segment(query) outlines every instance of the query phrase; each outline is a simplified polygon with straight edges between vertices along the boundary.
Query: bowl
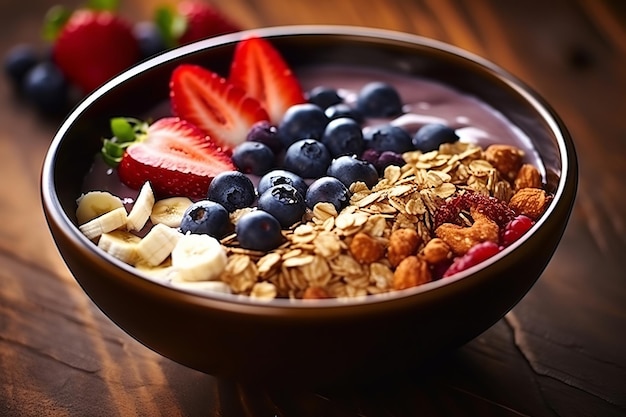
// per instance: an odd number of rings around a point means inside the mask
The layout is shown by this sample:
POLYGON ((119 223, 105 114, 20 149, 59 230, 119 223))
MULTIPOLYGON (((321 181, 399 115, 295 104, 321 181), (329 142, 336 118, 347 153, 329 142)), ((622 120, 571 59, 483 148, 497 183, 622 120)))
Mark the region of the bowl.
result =
POLYGON ((318 384, 367 380, 414 369, 440 353, 457 348, 484 332, 517 304, 538 279, 551 258, 564 232, 575 197, 577 185, 577 163, 573 143, 564 125, 551 108, 527 86, 489 61, 447 44, 414 35, 367 28, 336 26, 288 26, 259 29, 217 37, 172 50, 133 67, 96 90, 72 111, 56 133, 43 164, 41 180, 42 203, 50 231, 67 266, 87 295, 114 323, 145 346, 180 364, 218 377, 249 383, 295 383, 318 384), (322 63, 347 64, 436 80, 477 98, 497 109, 530 139, 545 168, 546 186, 554 196, 550 206, 529 232, 519 240, 489 260, 450 279, 444 279, 413 288, 351 300, 328 299, 308 302, 280 299, 265 302, 228 294, 200 295, 147 279, 134 269, 103 252, 78 231, 74 212, 82 181, 101 145, 100 138, 107 135, 109 118, 121 115, 141 115, 168 97, 168 79, 174 67, 183 62, 204 65, 226 74, 237 41, 251 34, 269 39, 296 73, 310 65, 322 63))

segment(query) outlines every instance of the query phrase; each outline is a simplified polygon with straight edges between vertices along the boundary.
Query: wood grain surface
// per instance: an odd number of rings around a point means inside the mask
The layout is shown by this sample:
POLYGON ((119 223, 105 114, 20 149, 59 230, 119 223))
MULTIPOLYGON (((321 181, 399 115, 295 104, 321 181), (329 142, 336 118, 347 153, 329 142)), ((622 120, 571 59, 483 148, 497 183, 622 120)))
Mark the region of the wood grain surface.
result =
MULTIPOLYGON (((423 35, 454 44, 491 60, 527 83, 548 101, 566 123, 576 143, 580 166, 579 192, 571 220, 555 256, 536 285, 506 317, 469 344, 431 364, 422 374, 362 387, 347 387, 330 392, 303 392, 239 386, 193 371, 157 355, 123 333, 90 302, 63 264, 49 233, 40 207, 39 176, 43 156, 60 120, 44 118, 16 97, 4 76, 0 80, 0 265, 0 416, 501 416, 626 416, 626 178, 626 2, 619 0, 290 0, 214 0, 214 4, 245 28, 294 24, 344 24, 391 29, 423 35)), ((1 0, 0 5, 0 54, 19 42, 38 42, 43 15, 56 0, 1 0)), ((122 13, 133 20, 148 19, 156 6, 167 2, 155 0, 122 1, 122 13)), ((83 1, 65 1, 71 7, 83 1)))

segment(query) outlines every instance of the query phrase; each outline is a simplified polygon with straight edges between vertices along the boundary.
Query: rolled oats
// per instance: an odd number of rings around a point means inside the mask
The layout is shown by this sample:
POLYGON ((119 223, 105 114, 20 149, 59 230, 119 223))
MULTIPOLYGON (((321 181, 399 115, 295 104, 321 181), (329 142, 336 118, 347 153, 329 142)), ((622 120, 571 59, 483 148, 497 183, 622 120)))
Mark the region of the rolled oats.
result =
POLYGON ((271 300, 277 297, 277 290, 275 285, 269 282, 259 282, 254 285, 250 293, 250 297, 255 299, 262 300, 271 300))

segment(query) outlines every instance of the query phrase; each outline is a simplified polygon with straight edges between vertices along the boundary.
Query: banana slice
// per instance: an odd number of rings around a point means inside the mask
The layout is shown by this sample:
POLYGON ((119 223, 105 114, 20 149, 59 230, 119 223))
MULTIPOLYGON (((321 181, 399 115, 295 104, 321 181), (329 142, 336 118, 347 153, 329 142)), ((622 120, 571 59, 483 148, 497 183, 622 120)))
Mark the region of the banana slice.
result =
POLYGON ((173 280, 169 283, 174 287, 188 291, 201 294, 210 293, 217 293, 230 294, 232 293, 231 289, 227 283, 220 281, 185 281, 178 279, 171 279, 173 280))
POLYGON ((109 211, 79 226, 79 230, 89 239, 94 239, 105 233, 109 233, 126 225, 127 219, 127 213, 125 207, 120 207, 110 211, 109 211))
POLYGON ((162 224, 156 224, 141 240, 137 246, 138 253, 142 261, 151 266, 156 266, 162 263, 169 256, 179 240, 183 235, 175 229, 162 224))
POLYGON ((172 259, 172 264, 177 270, 182 281, 200 281, 217 279, 226 266, 227 258, 226 252, 218 240, 211 236, 204 234, 188 234, 182 236, 174 248, 171 255, 172 259))
POLYGON ((79 225, 84 224, 93 219, 123 206, 122 200, 118 197, 106 191, 90 191, 80 197, 77 201, 76 217, 79 225))
POLYGON ((140 257, 140 260, 134 265, 137 270, 144 274, 148 278, 160 282, 164 283, 169 282, 176 276, 176 272, 171 263, 171 259, 168 258, 163 262, 155 266, 151 265, 144 261, 140 257))
POLYGON ((149 182, 145 182, 142 187, 128 216, 127 224, 127 228, 129 231, 140 230, 144 227, 151 214, 155 201, 155 197, 153 191, 149 182))
POLYGON ((181 221, 186 210, 193 202, 187 197, 170 197, 155 202, 150 215, 150 219, 153 224, 164 224, 170 227, 176 228, 180 226, 181 221))
POLYGON ((98 247, 127 264, 134 265, 137 261, 139 257, 137 250, 138 243, 141 241, 141 238, 133 234, 123 230, 115 230, 111 232, 102 234, 98 242, 98 247))

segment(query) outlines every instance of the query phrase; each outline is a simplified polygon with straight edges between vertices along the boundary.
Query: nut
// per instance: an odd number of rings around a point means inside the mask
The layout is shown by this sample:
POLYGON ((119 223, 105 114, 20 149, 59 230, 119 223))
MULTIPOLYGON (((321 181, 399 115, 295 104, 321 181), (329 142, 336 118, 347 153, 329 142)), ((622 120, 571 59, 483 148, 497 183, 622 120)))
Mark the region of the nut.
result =
POLYGON ((514 189, 519 190, 525 188, 541 188, 542 184, 542 180, 541 175, 536 167, 530 164, 523 164, 520 168, 514 181, 514 189))
POLYGON ((389 246, 387 254, 387 257, 391 265, 395 267, 405 258, 416 253, 418 247, 422 241, 416 230, 411 228, 402 228, 394 231, 389 238, 389 246))
POLYGON ((393 288, 396 290, 400 290, 424 284, 432 280, 432 276, 430 270, 426 261, 415 256, 409 256, 402 260, 395 270, 393 278, 393 288))
POLYGON ((440 238, 433 238, 426 244, 422 252, 422 258, 432 265, 440 263, 447 260, 451 259, 452 255, 452 251, 448 244, 440 238))
POLYGON ((499 237, 499 228, 497 224, 488 217, 474 208, 470 208, 470 213, 475 222, 469 227, 465 227, 450 223, 444 223, 435 230, 435 235, 443 240, 451 249, 455 255, 459 256, 465 254, 470 248, 479 243, 487 241, 498 243, 499 237))
POLYGON ((551 200, 551 198, 543 189, 537 188, 524 188, 519 190, 514 194, 509 203, 510 208, 518 214, 525 215, 534 220, 537 220, 545 211, 551 200))
POLYGON ((361 264, 368 264, 376 261, 380 259, 384 256, 385 248, 381 242, 375 239, 366 233, 362 232, 358 232, 354 236, 349 246, 349 249, 353 257, 361 264))
POLYGON ((514 146, 508 145, 493 144, 487 147, 485 151, 485 159, 494 166, 503 177, 513 181, 522 164, 524 155, 522 150, 514 146))
POLYGON ((311 286, 306 288, 302 296, 303 299, 319 299, 330 298, 330 295, 324 288, 315 286, 311 286))

